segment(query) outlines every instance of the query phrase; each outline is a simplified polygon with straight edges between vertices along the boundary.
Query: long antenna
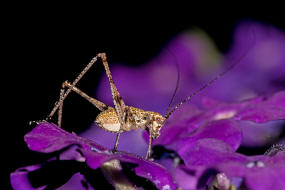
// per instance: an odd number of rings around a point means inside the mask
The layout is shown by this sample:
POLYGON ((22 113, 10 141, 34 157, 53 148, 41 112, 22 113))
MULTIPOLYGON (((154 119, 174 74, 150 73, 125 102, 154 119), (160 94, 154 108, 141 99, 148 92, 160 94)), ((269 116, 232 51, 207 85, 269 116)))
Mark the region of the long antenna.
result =
POLYGON ((220 73, 215 77, 211 80, 205 84, 200 88, 189 96, 187 97, 173 108, 169 113, 165 115, 165 118, 167 118, 183 104, 188 101, 193 97, 212 84, 232 69, 248 54, 249 50, 253 47, 254 43, 238 58, 235 62, 234 62, 224 71, 220 73))
POLYGON ((169 110, 176 94, 179 86, 180 78, 180 70, 176 57, 171 50, 167 48, 167 49, 170 53, 174 57, 177 71, 177 75, 176 86, 173 94, 171 98, 170 102, 168 106, 164 117, 167 118, 169 115, 169 110))

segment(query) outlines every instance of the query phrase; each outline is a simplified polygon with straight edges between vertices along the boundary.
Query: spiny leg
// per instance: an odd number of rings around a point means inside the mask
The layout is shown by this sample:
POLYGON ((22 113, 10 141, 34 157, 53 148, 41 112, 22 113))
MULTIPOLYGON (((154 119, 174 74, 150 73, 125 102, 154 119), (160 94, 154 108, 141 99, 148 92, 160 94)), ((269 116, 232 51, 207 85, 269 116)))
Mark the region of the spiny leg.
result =
POLYGON ((75 92, 91 103, 101 111, 103 111, 107 109, 108 109, 109 106, 108 106, 102 102, 94 98, 89 96, 85 93, 83 92, 79 89, 71 84, 67 81, 65 81, 62 85, 63 88, 67 88, 66 87, 75 92))
MULTIPOLYGON (((116 111, 117 114, 120 122, 120 131, 122 131, 125 119, 125 107, 126 107, 124 102, 120 95, 120 94, 117 89, 112 78, 112 76, 108 65, 107 58, 105 53, 99 53, 97 56, 101 58, 104 66, 105 68, 106 74, 108 78, 110 84, 113 100, 116 111)), ((114 148, 114 151, 118 150, 117 149, 118 144, 120 135, 121 132, 119 132, 117 136, 114 148)))
POLYGON ((117 134, 115 144, 113 150, 113 152, 116 152, 117 150, 118 145, 120 136, 121 132, 122 133, 121 129, 117 134))
MULTIPOLYGON (((75 86, 79 81, 91 67, 97 60, 97 56, 95 57, 94 57, 82 71, 73 82, 73 83, 70 85, 75 86)), ((67 96, 71 91, 70 87, 65 93, 61 100, 58 102, 56 104, 46 119, 47 120, 51 119, 52 117, 63 102, 67 96)))
POLYGON ((62 89, 61 89, 60 93, 60 97, 59 102, 62 101, 62 102, 59 107, 58 114, 58 127, 62 128, 61 127, 62 121, 62 115, 63 107, 63 103, 62 98, 63 100, 64 92, 66 90, 62 89))

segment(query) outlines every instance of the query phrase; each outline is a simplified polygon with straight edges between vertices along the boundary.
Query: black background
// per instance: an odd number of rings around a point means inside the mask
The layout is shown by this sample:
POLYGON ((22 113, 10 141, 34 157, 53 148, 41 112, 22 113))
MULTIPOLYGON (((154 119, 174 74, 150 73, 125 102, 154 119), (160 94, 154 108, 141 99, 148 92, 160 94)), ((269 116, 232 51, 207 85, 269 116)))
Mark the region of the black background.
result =
MULTIPOLYGON (((111 10, 109 6, 92 6, 87 9, 80 8, 74 4, 72 8, 66 6, 26 4, 24 6, 18 5, 16 10, 12 5, 11 11, 6 11, 4 19, 6 24, 1 28, 5 32, 3 36, 5 41, 4 54, 8 59, 3 60, 2 69, 2 103, 4 112, 2 128, 2 146, 5 150, 1 155, 6 161, 2 163, 5 169, 5 184, 9 184, 8 174, 19 167, 39 163, 47 157, 28 150, 23 139, 24 134, 33 129, 28 125, 28 121, 45 119, 58 97, 61 83, 66 80, 72 81, 93 56, 100 52, 106 52, 110 63, 115 62, 121 62, 125 64, 141 64, 157 54, 170 39, 183 30, 193 27, 200 27, 212 37, 220 50, 225 53, 230 45, 233 29, 238 23, 244 20, 251 20, 264 22, 285 30, 285 25, 283 13, 273 15, 263 12, 259 13, 252 11, 246 13, 242 11, 222 13, 218 12, 209 13, 202 9, 195 14, 189 14, 196 8, 189 6, 189 10, 172 9, 166 10, 160 6, 161 13, 156 8, 152 12, 147 9, 137 10, 141 7, 111 10)), ((64 108, 65 116, 65 126, 70 126, 65 130, 79 132, 87 128, 96 116, 97 110, 83 100, 75 96, 71 95, 64 108)), ((80 83, 80 88, 88 94, 93 96, 99 78, 104 74, 102 65, 97 64, 80 83)))

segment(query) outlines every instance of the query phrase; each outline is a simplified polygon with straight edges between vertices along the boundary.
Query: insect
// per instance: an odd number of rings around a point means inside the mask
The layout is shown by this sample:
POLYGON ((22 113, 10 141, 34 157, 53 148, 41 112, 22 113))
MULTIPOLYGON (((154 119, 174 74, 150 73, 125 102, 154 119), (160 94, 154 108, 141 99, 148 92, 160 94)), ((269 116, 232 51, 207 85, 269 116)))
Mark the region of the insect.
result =
MULTIPOLYGON (((148 130, 149 134, 149 140, 147 153, 145 158, 149 159, 151 154, 152 140, 158 138, 160 135, 160 131, 163 126, 172 113, 176 110, 183 104, 188 101, 194 96, 213 83, 230 70, 239 62, 241 58, 234 63, 227 69, 205 84, 199 89, 179 103, 173 109, 169 111, 171 104, 176 92, 178 85, 176 85, 176 88, 166 112, 167 113, 163 116, 159 113, 151 111, 147 111, 137 108, 126 105, 115 85, 108 65, 107 58, 105 53, 100 53, 95 56, 72 83, 67 81, 63 82, 59 100, 55 105, 48 117, 45 119, 49 120, 55 113, 58 109, 58 126, 61 126, 62 111, 63 101, 72 90, 87 100, 91 103, 101 111, 97 117, 95 121, 99 127, 103 128, 107 131, 117 133, 116 139, 113 151, 117 151, 117 149, 121 133, 127 131, 139 129, 139 128, 148 130), (97 60, 99 58, 101 59, 105 69, 106 74, 108 78, 111 90, 114 106, 114 107, 109 106, 102 102, 94 98, 89 96, 76 87, 76 85, 78 82, 85 74, 97 60)), ((244 57, 245 55, 241 56, 244 57)))

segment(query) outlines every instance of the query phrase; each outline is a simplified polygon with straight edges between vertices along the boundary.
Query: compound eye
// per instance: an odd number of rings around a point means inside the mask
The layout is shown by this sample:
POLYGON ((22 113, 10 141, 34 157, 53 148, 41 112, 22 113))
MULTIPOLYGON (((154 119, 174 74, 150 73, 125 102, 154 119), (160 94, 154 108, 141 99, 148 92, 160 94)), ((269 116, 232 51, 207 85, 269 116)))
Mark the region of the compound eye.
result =
POLYGON ((161 122, 161 118, 157 117, 156 120, 159 124, 161 122))

